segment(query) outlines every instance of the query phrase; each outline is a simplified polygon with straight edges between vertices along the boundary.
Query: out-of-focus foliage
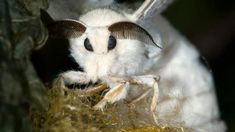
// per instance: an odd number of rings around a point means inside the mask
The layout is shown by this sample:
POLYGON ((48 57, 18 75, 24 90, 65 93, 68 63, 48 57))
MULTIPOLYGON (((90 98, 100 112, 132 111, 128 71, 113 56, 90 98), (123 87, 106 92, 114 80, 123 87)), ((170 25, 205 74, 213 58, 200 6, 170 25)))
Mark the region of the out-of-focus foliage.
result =
POLYGON ((46 31, 40 21, 40 8, 47 8, 48 5, 47 0, 39 0, 35 1, 23 0, 1 0, 0 3, 0 114, 0 131, 3 132, 22 131, 26 132, 31 130, 29 121, 27 117, 29 105, 30 105, 34 108, 43 108, 45 104, 45 99, 43 95, 44 90, 43 86, 38 79, 36 75, 33 67, 30 61, 30 54, 33 48, 43 43, 47 36, 46 31))

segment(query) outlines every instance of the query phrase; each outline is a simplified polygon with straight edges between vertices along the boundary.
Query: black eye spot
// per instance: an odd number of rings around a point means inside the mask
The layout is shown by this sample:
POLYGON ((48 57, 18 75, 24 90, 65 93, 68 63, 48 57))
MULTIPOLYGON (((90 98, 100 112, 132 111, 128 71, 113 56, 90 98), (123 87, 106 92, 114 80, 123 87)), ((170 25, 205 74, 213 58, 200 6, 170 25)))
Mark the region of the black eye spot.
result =
POLYGON ((88 38, 86 38, 84 42, 84 47, 89 51, 93 51, 92 45, 91 44, 88 38))
POLYGON ((109 35, 108 46, 108 50, 111 50, 115 48, 116 46, 116 38, 115 37, 111 35, 110 37, 109 35))

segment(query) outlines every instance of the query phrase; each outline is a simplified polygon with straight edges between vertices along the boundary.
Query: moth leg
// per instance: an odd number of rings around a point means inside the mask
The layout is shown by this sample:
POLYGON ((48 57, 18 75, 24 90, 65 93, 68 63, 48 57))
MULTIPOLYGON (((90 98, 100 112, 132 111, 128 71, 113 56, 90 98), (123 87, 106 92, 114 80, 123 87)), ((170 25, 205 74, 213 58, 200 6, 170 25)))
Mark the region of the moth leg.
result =
POLYGON ((100 92, 108 88, 108 86, 107 85, 102 83, 103 84, 99 84, 94 87, 93 87, 83 90, 83 92, 86 96, 90 96, 95 95, 95 94, 100 92))
POLYGON ((130 106, 134 106, 135 103, 136 105, 136 103, 144 98, 149 94, 151 94, 149 93, 153 90, 151 89, 149 89, 147 90, 136 98, 132 100, 127 104, 130 106))
POLYGON ((130 81, 130 78, 119 77, 113 76, 108 76, 108 79, 105 80, 109 80, 113 82, 120 83, 125 83, 130 81))
POLYGON ((153 75, 145 75, 143 76, 132 76, 132 83, 136 83, 141 85, 145 85, 153 89, 153 96, 152 98, 150 110, 153 116, 153 118, 155 122, 156 124, 157 122, 157 118, 155 113, 156 107, 157 109, 157 104, 159 93, 158 82, 157 82, 159 79, 160 78, 153 75))
POLYGON ((106 93, 103 99, 93 107, 96 110, 102 110, 103 112, 103 109, 107 103, 113 103, 122 99, 126 97, 128 91, 129 85, 129 83, 127 82, 123 83, 120 83, 114 87, 110 89, 110 91, 106 93))
POLYGON ((76 84, 74 83, 81 84, 86 84, 90 82, 91 80, 86 74, 86 73, 78 71, 68 71, 66 72, 65 72, 59 75, 59 77, 61 80, 62 82, 63 80, 63 84, 76 84))

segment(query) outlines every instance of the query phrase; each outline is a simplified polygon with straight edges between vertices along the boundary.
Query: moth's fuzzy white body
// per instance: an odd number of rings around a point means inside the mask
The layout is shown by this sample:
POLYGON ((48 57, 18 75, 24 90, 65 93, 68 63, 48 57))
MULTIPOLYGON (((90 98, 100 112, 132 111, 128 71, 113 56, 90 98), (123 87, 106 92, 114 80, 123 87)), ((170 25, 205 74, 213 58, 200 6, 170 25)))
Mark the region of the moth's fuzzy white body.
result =
POLYGON ((97 81, 97 79, 101 79, 106 76, 113 75, 123 77, 121 76, 139 75, 143 74, 147 63, 147 58, 146 53, 148 53, 145 44, 137 40, 133 40, 117 39, 117 45, 115 49, 108 51, 107 46, 108 48, 108 39, 110 35, 110 31, 108 31, 108 26, 114 23, 121 21, 130 21, 125 16, 108 9, 96 9, 82 16, 79 20, 87 26, 87 30, 82 36, 78 38, 70 39, 71 47, 71 54, 74 59, 84 68, 84 70, 92 81, 97 81), (87 51, 84 46, 84 42, 85 38, 89 38, 91 43, 94 50, 93 52, 87 51))
MULTIPOLYGON (((89 80, 94 82, 98 80, 107 81, 105 77, 112 75, 122 77, 145 75, 160 75, 159 90, 159 98, 156 114, 158 117, 159 121, 167 124, 176 122, 185 123, 184 125, 198 132, 205 132, 209 131, 218 132, 226 131, 223 123, 219 118, 219 114, 215 97, 213 82, 211 75, 198 61, 199 55, 196 49, 183 37, 174 30, 167 21, 163 19, 156 14, 150 22, 146 21, 143 25, 150 33, 158 44, 163 45, 164 47, 159 58, 159 48, 144 43, 134 39, 117 39, 117 46, 112 50, 107 50, 109 36, 111 34, 108 28, 111 24, 122 21, 133 21, 133 17, 107 9, 95 9, 83 15, 79 19, 79 21, 84 24, 87 28, 84 34, 77 38, 70 39, 71 50, 71 55, 84 70, 85 74, 73 72, 64 73, 64 78, 69 77, 70 82, 86 82, 89 80), (94 50, 93 52, 87 51, 84 46, 84 39, 89 38, 94 50)), ((127 85, 126 87, 120 90, 122 94, 113 97, 109 102, 113 103, 113 102, 124 98, 131 93, 127 93, 128 87, 127 85)), ((144 81, 152 85, 151 80, 145 78, 144 81)), ((133 89, 131 92, 135 92, 133 89)))

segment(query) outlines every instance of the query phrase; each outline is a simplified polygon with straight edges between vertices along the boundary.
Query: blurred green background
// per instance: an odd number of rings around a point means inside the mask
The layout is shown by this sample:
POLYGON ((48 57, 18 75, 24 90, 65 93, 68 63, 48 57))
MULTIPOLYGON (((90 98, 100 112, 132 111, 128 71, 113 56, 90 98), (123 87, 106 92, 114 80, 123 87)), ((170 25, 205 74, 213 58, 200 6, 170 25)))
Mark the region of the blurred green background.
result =
POLYGON ((226 121, 226 123, 229 132, 235 132, 235 75, 235 22, 235 1, 209 0, 176 0, 174 4, 173 4, 163 13, 169 20, 182 34, 186 35, 189 40, 198 48, 201 53, 207 60, 212 70, 214 77, 215 83, 221 115, 222 119, 226 121))

